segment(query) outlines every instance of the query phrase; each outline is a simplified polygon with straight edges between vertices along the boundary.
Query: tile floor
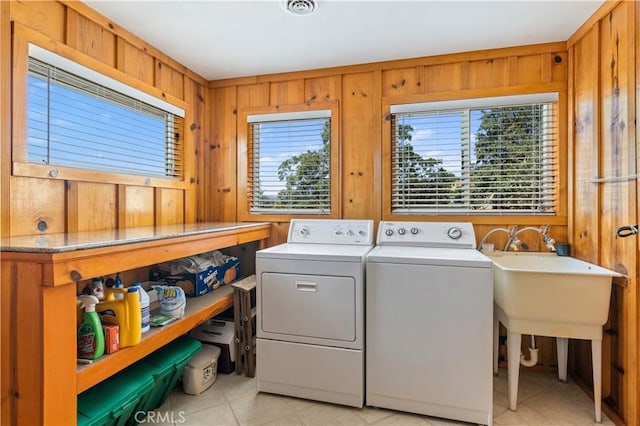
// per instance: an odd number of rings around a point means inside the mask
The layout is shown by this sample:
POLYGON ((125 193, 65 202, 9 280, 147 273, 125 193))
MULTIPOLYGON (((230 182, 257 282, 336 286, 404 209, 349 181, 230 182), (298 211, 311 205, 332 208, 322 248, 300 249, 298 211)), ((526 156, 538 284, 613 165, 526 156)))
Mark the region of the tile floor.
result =
MULTIPOLYGON (((302 425, 461 425, 465 423, 368 407, 358 409, 288 397, 255 392, 255 380, 234 374, 219 374, 216 384, 199 396, 184 395, 179 385, 172 393, 169 399, 156 412, 156 418, 148 417, 146 423, 172 425, 275 425, 279 426, 302 425)), ((595 425, 593 401, 573 382, 561 383, 554 374, 522 371, 519 388, 518 409, 515 413, 507 409, 508 399, 506 371, 501 369, 499 375, 494 378, 494 425, 595 425)), ((603 425, 613 425, 603 412, 603 425)))

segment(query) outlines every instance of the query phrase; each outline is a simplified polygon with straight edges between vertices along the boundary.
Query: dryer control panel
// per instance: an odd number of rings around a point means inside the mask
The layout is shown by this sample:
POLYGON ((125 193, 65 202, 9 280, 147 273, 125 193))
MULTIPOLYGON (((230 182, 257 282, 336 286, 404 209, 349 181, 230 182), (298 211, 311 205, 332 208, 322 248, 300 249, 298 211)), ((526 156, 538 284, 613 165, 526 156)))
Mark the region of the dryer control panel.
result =
POLYGON ((288 243, 333 244, 342 244, 373 245, 374 241, 373 224, 373 220, 345 220, 323 219, 292 219, 290 225, 288 237, 288 243))
POLYGON ((379 226, 377 240, 377 245, 391 245, 450 248, 466 248, 475 249, 476 245, 475 235, 473 225, 467 222, 413 222, 391 221, 382 221, 379 226))

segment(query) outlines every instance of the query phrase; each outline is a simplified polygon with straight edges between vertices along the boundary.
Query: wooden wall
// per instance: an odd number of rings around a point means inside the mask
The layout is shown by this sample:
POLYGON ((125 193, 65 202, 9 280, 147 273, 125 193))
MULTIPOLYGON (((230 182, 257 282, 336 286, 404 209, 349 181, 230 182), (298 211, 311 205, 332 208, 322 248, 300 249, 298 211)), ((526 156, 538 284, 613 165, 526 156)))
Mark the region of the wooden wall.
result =
MULTIPOLYGON (((213 165, 202 177, 211 197, 204 218, 215 221, 235 221, 241 214, 238 209, 240 197, 244 197, 236 173, 236 165, 247 160, 239 154, 238 145, 239 111, 249 107, 268 107, 329 101, 339 101, 340 119, 340 211, 339 217, 349 219, 399 220, 470 221, 474 223, 477 240, 494 227, 552 225, 551 234, 558 241, 568 241, 566 175, 567 165, 566 136, 567 132, 566 103, 568 68, 566 44, 562 42, 541 45, 491 50, 309 71, 251 77, 209 82, 211 135, 203 150, 208 158, 206 162, 213 165), (557 216, 513 216, 509 217, 445 216, 394 217, 386 213, 382 182, 384 154, 383 118, 387 113, 382 106, 394 102, 412 102, 528 93, 558 91, 560 95, 561 142, 560 149, 559 210, 557 216)), ((542 366, 553 368, 557 365, 554 339, 539 337, 537 342, 542 366)), ((285 222, 273 222, 270 245, 286 242, 289 223, 285 222)), ((522 233, 522 240, 534 251, 546 250, 537 233, 522 233)), ((496 233, 488 241, 499 247, 505 244, 506 234, 496 233)))
MULTIPOLYGON (((79 2, 68 1, 3 1, 3 13, 0 28, 2 40, 2 108, 12 108, 14 115, 12 128, 11 117, 4 109, 0 121, 2 132, 2 149, 0 159, 0 172, 2 176, 0 203, 2 210, 1 234, 5 236, 100 230, 134 226, 191 222, 198 220, 198 199, 206 199, 197 180, 205 166, 198 153, 203 139, 207 134, 207 92, 205 80, 132 34, 79 2), (24 78, 21 73, 14 75, 13 88, 9 87, 11 69, 12 47, 16 50, 23 39, 44 43, 51 48, 62 49, 75 60, 91 66, 101 72, 114 72, 121 81, 165 99, 176 99, 186 106, 188 112, 185 125, 186 169, 183 183, 171 186, 157 181, 123 181, 118 175, 97 177, 90 173, 81 173, 53 178, 45 175, 18 173, 15 164, 11 173, 12 141, 17 146, 24 142, 24 91, 19 84, 24 78), (14 105, 10 105, 10 88, 14 93, 14 105)), ((14 60, 14 69, 21 70, 21 65, 14 60)))
MULTIPOLYGON (((238 111, 248 107, 268 107, 338 100, 340 112, 340 162, 340 217, 346 219, 403 220, 450 220, 474 222, 478 239, 495 226, 552 224, 552 235, 559 241, 567 241, 566 138, 567 53, 565 42, 540 45, 500 49, 282 74, 249 77, 210 82, 211 116, 212 136, 205 151, 211 158, 208 162, 215 165, 204 178, 213 202, 204 216, 209 220, 237 220, 238 199, 245 196, 237 185, 236 164, 247 160, 238 154, 238 127, 246 124, 238 122, 238 111), (383 192, 384 142, 383 123, 386 112, 383 107, 390 103, 411 102, 518 94, 558 90, 561 98, 561 173, 558 185, 560 202, 557 216, 515 216, 509 217, 449 216, 391 217, 383 192)), ((271 243, 276 244, 286 240, 287 222, 275 222, 271 243)), ((522 236, 534 251, 540 248, 539 236, 533 232, 522 236)), ((496 233, 495 243, 499 245, 504 243, 503 235, 496 233)))
MULTIPOLYGON (((20 1, 0 2, 0 232, 3 236, 77 231, 189 221, 236 221, 239 192, 236 165, 245 160, 237 151, 238 110, 245 108, 332 101, 340 103, 340 217, 346 219, 369 218, 378 221, 391 218, 385 208, 382 177, 384 160, 383 105, 393 102, 411 102, 551 91, 561 92, 561 173, 559 181, 560 207, 557 216, 479 217, 417 217, 423 220, 466 220, 473 221, 478 239, 494 227, 552 225, 552 236, 558 241, 568 241, 574 245, 574 255, 629 274, 628 282, 614 287, 610 323, 606 326, 604 388, 610 413, 619 413, 619 422, 638 424, 638 363, 637 324, 638 238, 618 239, 612 233, 617 226, 638 223, 638 188, 635 180, 591 184, 593 177, 613 177, 637 174, 636 119, 639 14, 637 2, 608 2, 567 43, 561 42, 326 69, 208 82, 127 31, 76 1, 20 1), (147 86, 186 102, 192 114, 186 126, 192 149, 187 155, 192 167, 186 187, 175 189, 152 185, 12 175, 11 74, 12 31, 19 27, 73 50, 78 58, 89 58, 124 74, 127 83, 147 86)), ((573 341, 570 354, 572 373, 590 384, 590 353, 584 345, 573 341)), ((542 366, 555 366, 555 343, 550 339, 539 339, 542 366)), ((274 222, 271 245, 287 240, 288 222, 274 222)), ((542 249, 537 234, 522 234, 533 251, 542 249)), ((498 233, 493 241, 499 246, 504 243, 504 236, 498 233)), ((7 300, 2 299, 2 316, 7 312, 7 300)))
MULTIPOLYGON (((569 217, 569 228, 575 256, 626 274, 629 278, 613 286, 609 321, 605 326, 603 346, 603 389, 604 405, 610 415, 615 415, 618 423, 637 424, 640 420, 638 412, 638 237, 618 238, 615 233, 617 227, 638 223, 637 146, 637 112, 639 2, 608 2, 568 41, 570 70, 569 78, 571 90, 569 112, 573 125, 570 129, 570 181, 571 213, 569 217)), ((592 386, 590 346, 587 342, 573 341, 570 350, 570 371, 588 387, 592 386)))

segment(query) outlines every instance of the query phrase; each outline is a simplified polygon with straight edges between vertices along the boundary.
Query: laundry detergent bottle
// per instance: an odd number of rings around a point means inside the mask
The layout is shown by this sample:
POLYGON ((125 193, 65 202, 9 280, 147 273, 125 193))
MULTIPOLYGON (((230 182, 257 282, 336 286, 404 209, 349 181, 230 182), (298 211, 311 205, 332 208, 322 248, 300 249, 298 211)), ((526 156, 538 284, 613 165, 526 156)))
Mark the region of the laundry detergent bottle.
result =
POLYGON ((83 320, 78 330, 77 337, 77 357, 85 359, 96 359, 100 357, 104 354, 104 335, 100 318, 95 310, 95 305, 99 302, 98 298, 92 295, 84 295, 78 297, 84 306, 83 320))
POLYGON ((109 323, 119 325, 119 334, 120 348, 137 345, 141 339, 141 329, 142 319, 140 301, 137 286, 131 287, 118 289, 114 288, 108 289, 106 293, 105 301, 98 304, 96 309, 103 323, 109 323), (122 295, 122 299, 117 299, 115 295, 122 295))
POLYGON ((141 283, 137 281, 131 284, 138 289, 138 292, 140 301, 141 311, 141 331, 143 334, 150 330, 150 299, 148 294, 142 286, 141 283))

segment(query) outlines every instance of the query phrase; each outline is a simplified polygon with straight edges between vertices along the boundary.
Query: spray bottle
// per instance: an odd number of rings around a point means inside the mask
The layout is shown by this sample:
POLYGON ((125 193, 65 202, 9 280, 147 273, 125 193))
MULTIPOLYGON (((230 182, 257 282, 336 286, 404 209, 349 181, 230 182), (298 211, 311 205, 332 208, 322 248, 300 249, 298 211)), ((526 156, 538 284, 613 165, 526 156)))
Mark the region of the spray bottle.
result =
POLYGON ((99 317, 95 310, 95 305, 99 302, 98 298, 92 295, 83 295, 78 297, 81 301, 85 309, 82 323, 78 329, 77 338, 77 357, 85 359, 96 359, 100 357, 104 354, 104 336, 101 322, 99 317))

